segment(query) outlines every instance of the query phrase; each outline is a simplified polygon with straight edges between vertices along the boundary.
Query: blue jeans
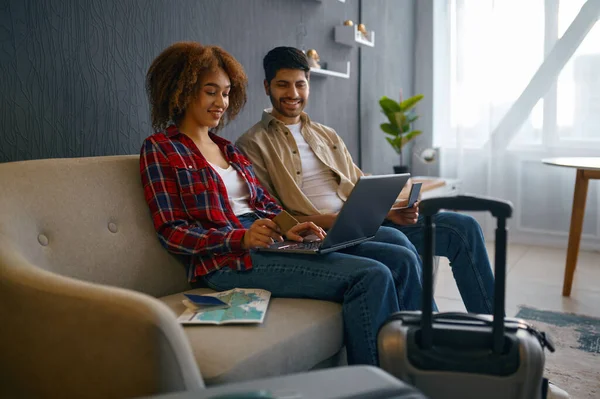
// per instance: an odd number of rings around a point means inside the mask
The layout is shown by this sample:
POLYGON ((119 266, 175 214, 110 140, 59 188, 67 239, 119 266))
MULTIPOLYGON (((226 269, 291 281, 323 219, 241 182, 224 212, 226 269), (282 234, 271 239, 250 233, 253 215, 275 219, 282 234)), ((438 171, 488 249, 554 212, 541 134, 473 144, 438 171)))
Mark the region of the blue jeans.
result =
MULTIPOLYGON (((435 255, 449 258, 454 278, 467 311, 472 313, 491 314, 493 310, 494 277, 488 256, 482 231, 476 220, 470 216, 453 212, 440 212, 434 216, 433 220, 436 227, 435 234, 435 255)), ((413 225, 397 225, 387 220, 383 222, 385 226, 394 227, 406 235, 406 239, 403 245, 416 253, 423 254, 424 242, 424 217, 419 216, 418 222, 413 225)))
MULTIPOLYGON (((274 297, 307 298, 337 302, 342 304, 345 340, 349 364, 361 364, 378 365, 377 344, 377 334, 380 327, 392 313, 402 310, 415 310, 420 308, 422 277, 417 255, 398 243, 404 237, 392 228, 381 228, 376 241, 369 241, 347 249, 323 255, 310 255, 251 251, 252 269, 240 272, 226 268, 215 271, 203 278, 208 286, 219 291, 235 288, 261 288, 270 291, 274 297)), ((240 220, 245 227, 249 227, 258 217, 252 214, 240 216, 240 220)))

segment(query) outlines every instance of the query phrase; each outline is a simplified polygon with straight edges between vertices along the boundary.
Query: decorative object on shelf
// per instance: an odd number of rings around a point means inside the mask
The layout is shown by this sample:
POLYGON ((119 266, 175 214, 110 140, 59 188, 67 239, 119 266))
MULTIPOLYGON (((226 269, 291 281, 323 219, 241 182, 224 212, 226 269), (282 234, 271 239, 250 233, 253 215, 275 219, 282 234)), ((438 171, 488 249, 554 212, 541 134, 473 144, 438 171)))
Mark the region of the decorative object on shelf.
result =
POLYGON ((369 41, 369 33, 366 28, 366 25, 361 23, 357 26, 357 30, 362 36, 364 40, 369 41))
POLYGON ((334 35, 334 39, 337 43, 349 46, 355 46, 356 43, 374 48, 375 32, 373 31, 368 31, 364 24, 359 24, 359 25, 352 23, 352 25, 346 24, 346 20, 343 25, 335 26, 334 35))
POLYGON ((345 26, 354 26, 354 24, 352 20, 345 20, 343 24, 345 26))
POLYGON ((383 123, 379 126, 383 132, 391 136, 385 138, 399 156, 400 165, 394 167, 395 173, 405 173, 409 171, 408 165, 404 165, 402 148, 409 142, 423 132, 416 130, 412 130, 412 125, 419 117, 416 113, 414 106, 424 97, 421 93, 405 100, 402 99, 402 91, 400 91, 400 101, 398 102, 385 96, 382 97, 379 102, 382 111, 388 119, 389 123, 383 123))
POLYGON ((348 79, 350 76, 350 61, 347 61, 346 66, 346 72, 340 72, 327 69, 319 68, 311 68, 310 71, 311 71, 310 76, 313 77, 324 77, 331 76, 343 78, 348 79))
POLYGON ((309 49, 306 53, 309 65, 311 68, 320 69, 321 69, 320 61, 320 57, 315 49, 309 49))

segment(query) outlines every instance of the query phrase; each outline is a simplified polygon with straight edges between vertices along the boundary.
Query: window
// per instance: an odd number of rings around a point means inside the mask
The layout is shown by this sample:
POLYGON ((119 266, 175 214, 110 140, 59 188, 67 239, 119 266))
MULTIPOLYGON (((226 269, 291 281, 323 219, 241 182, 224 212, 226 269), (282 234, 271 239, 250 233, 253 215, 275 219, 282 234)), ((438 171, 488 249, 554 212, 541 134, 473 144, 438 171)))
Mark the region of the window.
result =
MULTIPOLYGON (((585 0, 451 0, 450 5, 450 65, 451 71, 450 94, 450 112, 451 128, 456 134, 447 135, 439 142, 446 146, 459 146, 467 148, 481 148, 488 143, 495 128, 527 86, 551 49, 577 16, 585 0)), ((537 103, 528 117, 506 146, 512 149, 527 148, 538 146, 600 145, 600 23, 596 23, 561 72, 556 82, 537 103)))
MULTIPOLYGON (((559 139, 567 140, 572 139, 588 141, 600 140, 600 24, 596 23, 590 31, 560 74, 557 84, 557 122, 559 139)), ((585 0, 559 0, 558 28, 559 36, 562 36, 579 11, 585 0)))

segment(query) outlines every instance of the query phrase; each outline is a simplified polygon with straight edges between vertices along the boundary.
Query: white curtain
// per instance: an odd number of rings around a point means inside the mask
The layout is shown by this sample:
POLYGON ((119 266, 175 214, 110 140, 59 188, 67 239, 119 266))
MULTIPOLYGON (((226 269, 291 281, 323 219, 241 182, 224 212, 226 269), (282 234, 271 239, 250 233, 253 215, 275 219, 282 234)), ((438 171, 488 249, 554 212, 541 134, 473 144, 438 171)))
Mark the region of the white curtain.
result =
MULTIPOLYGON (((447 109, 435 108, 433 117, 439 120, 434 135, 434 144, 440 148, 440 170, 442 176, 462 178, 464 192, 495 196, 513 201, 515 212, 510 223, 510 238, 515 241, 531 244, 566 246, 575 178, 575 170, 544 165, 540 159, 557 156, 600 156, 600 23, 588 23, 592 27, 575 51, 556 78, 547 79, 547 89, 537 95, 542 96, 523 122, 511 131, 494 132, 511 107, 520 96, 536 96, 535 88, 525 92, 532 79, 555 45, 579 14, 586 0, 448 0, 445 11, 437 16, 444 19, 435 35, 449 37, 446 48, 436 48, 436 63, 446 64, 450 72, 445 79, 436 79, 436 93, 446 98, 437 98, 437 103, 450 105, 447 109)), ((600 249, 600 193, 598 181, 592 180, 589 185, 581 248, 600 249)), ((489 239, 495 225, 490 217, 478 217, 489 239)))

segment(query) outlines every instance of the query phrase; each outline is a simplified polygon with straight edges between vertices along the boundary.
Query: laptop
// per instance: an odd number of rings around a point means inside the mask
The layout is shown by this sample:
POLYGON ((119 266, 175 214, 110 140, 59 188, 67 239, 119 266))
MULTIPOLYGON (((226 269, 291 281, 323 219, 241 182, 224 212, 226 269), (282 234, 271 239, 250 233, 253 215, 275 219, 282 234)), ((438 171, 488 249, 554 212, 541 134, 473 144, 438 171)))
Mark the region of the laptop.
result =
POLYGON ((266 248, 257 248, 256 251, 282 252, 309 254, 324 254, 359 244, 373 238, 378 230, 411 174, 402 174, 371 176, 361 176, 339 213, 333 225, 323 241, 303 242, 289 241, 277 242, 266 248))

